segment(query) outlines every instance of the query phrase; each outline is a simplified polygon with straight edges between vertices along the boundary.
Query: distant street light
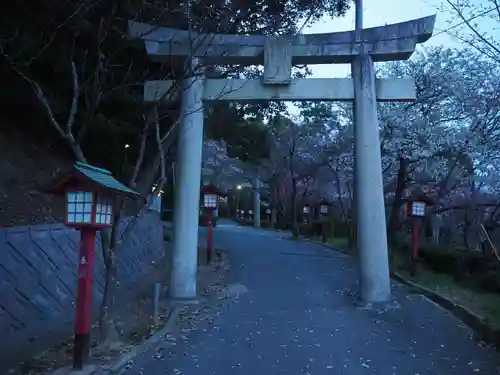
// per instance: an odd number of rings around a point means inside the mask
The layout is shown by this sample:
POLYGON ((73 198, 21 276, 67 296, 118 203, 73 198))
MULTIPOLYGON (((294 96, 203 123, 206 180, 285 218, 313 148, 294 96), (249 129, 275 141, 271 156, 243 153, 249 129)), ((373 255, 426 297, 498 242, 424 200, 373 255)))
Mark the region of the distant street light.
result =
POLYGON ((240 190, 242 189, 242 186, 241 185, 237 185, 237 189, 240 190))
POLYGON ((131 146, 129 144, 124 144, 126 145, 123 147, 128 148, 131 146))

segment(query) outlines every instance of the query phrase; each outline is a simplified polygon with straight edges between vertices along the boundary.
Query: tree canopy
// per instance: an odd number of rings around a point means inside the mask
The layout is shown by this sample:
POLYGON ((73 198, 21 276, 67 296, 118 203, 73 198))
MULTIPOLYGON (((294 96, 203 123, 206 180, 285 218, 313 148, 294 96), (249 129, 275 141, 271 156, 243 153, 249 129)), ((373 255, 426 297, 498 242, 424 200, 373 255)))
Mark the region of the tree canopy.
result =
MULTIPOLYGON (((151 108, 142 102, 142 83, 147 79, 161 78, 165 79, 178 77, 178 66, 151 62, 142 49, 130 42, 126 36, 127 20, 139 20, 154 24, 185 29, 189 24, 182 1, 122 1, 78 0, 58 1, 23 0, 0 6, 2 21, 0 25, 0 73, 4 83, 0 89, 0 96, 8 111, 2 112, 3 121, 13 129, 21 130, 38 142, 54 144, 61 150, 75 151, 67 146, 69 134, 65 129, 71 126, 71 135, 90 161, 116 171, 124 158, 123 145, 129 144, 128 161, 140 151, 139 138, 151 108)), ((189 25, 197 30, 244 34, 273 34, 297 32, 301 20, 311 22, 326 14, 342 16, 350 5, 348 0, 309 1, 240 0, 236 1, 191 1, 189 25)), ((215 111, 207 113, 207 134, 227 142, 233 156, 244 158, 260 158, 266 154, 264 136, 260 122, 244 120, 248 112, 259 113, 261 109, 283 110, 282 105, 244 106, 219 104, 215 111), (255 141, 261 145, 258 155, 253 155, 255 141)), ((161 108, 160 121, 162 132, 166 132, 175 120, 178 103, 173 102, 161 108)))

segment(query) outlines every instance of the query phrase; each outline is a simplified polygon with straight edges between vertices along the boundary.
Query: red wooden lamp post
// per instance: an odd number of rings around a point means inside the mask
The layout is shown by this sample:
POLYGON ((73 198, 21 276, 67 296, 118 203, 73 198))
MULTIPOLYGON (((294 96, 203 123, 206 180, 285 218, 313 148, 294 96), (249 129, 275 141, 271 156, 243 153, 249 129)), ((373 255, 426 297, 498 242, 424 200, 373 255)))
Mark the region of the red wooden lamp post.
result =
POLYGON ((322 242, 326 242, 327 240, 327 231, 328 219, 330 203, 324 200, 322 200, 319 205, 319 217, 321 221, 322 238, 322 242))
POLYGON ((73 362, 73 368, 82 369, 84 363, 89 357, 92 308, 92 286, 94 271, 94 247, 97 231, 112 226, 114 217, 114 196, 119 195, 140 197, 140 195, 114 179, 109 171, 79 162, 74 165, 72 173, 56 180, 47 190, 51 193, 66 197, 64 225, 80 230, 81 234, 79 253, 75 326, 73 362))
POLYGON ((216 188, 212 185, 207 185, 200 190, 203 195, 203 206, 207 219, 208 234, 207 235, 207 263, 210 263, 212 259, 213 251, 213 213, 216 209, 218 205, 218 197, 221 195, 216 188))
POLYGON ((269 228, 270 226, 271 228, 271 216, 272 212, 271 208, 267 208, 266 211, 266 216, 269 228))
POLYGON ((305 205, 303 208, 304 223, 307 224, 310 222, 310 207, 309 205, 305 205))
POLYGON ((412 218, 412 246, 411 250, 410 271, 410 276, 416 276, 418 269, 419 247, 419 237, 420 222, 422 218, 426 215, 427 206, 433 205, 433 201, 426 196, 425 194, 421 193, 417 193, 409 198, 407 204, 407 213, 408 217, 412 218))

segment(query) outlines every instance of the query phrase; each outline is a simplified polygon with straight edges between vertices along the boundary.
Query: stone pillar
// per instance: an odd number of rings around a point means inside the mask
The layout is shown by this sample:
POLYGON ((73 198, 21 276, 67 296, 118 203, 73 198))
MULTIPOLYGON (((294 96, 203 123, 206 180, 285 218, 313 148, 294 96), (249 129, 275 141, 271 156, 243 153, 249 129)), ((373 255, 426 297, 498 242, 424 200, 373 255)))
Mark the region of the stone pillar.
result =
POLYGON ((254 194, 253 201, 253 210, 254 218, 253 216, 254 224, 254 228, 260 228, 260 182, 258 178, 256 178, 253 183, 253 196, 254 194))
MULTIPOLYGON (((202 97, 203 91, 203 78, 199 76, 186 78, 183 82, 182 105, 181 112, 183 116, 179 125, 176 184, 173 223, 174 227, 173 242, 172 267, 170 277, 169 293, 172 299, 192 299, 196 297, 196 285, 198 238, 198 228, 200 189, 200 182, 202 158, 203 138, 203 125, 204 117, 202 97)), ((198 64, 197 59, 193 59, 193 69, 198 64)))
POLYGON ((368 55, 361 55, 355 59, 352 65, 355 96, 354 116, 355 122, 354 132, 355 136, 355 173, 356 177, 355 196, 355 204, 357 224, 357 245, 360 265, 361 299, 365 303, 373 303, 389 301, 391 297, 385 210, 383 188, 380 143, 378 124, 377 106, 375 92, 375 74, 372 58, 368 55))

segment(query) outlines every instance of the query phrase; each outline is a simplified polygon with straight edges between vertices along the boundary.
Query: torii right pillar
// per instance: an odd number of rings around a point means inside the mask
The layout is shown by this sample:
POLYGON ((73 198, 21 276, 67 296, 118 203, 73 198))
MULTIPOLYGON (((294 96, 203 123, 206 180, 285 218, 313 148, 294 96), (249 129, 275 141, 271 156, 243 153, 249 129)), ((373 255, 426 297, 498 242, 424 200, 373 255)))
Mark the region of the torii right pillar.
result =
POLYGON ((391 293, 386 226, 385 205, 384 200, 379 132, 378 125, 377 105, 375 93, 375 78, 372 58, 368 55, 361 55, 352 62, 355 97, 354 107, 355 167, 355 191, 356 201, 355 205, 357 225, 357 246, 360 265, 360 282, 361 286, 360 297, 363 303, 375 303, 386 302, 391 299, 391 293))

